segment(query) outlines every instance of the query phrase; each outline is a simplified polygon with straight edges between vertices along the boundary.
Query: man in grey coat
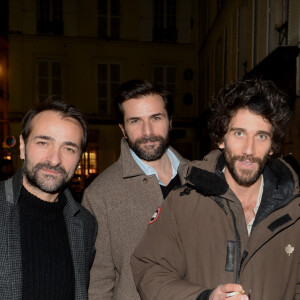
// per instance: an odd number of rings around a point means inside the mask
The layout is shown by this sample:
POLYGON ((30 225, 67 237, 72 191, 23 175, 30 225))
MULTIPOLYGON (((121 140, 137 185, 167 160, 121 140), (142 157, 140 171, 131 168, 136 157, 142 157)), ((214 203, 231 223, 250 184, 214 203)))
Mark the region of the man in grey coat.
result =
POLYGON ((97 231, 97 224, 95 218, 84 208, 75 201, 66 186, 74 174, 87 143, 87 125, 84 117, 74 106, 60 102, 48 101, 29 111, 23 120, 20 138, 20 157, 24 160, 23 167, 10 179, 0 182, 0 298, 12 300, 68 299, 88 300, 89 270, 93 261, 95 253, 94 245, 97 231))
POLYGON ((132 80, 121 85, 115 100, 117 104, 118 122, 124 136, 121 142, 121 155, 117 162, 100 174, 85 191, 82 204, 87 207, 97 219, 99 226, 99 235, 96 241, 96 256, 91 271, 91 280, 89 290, 89 300, 100 299, 136 300, 140 299, 135 287, 130 266, 130 256, 143 235, 144 231, 152 216, 156 218, 160 210, 159 206, 172 188, 185 182, 185 178, 188 167, 188 161, 179 155, 169 144, 169 134, 172 124, 172 99, 169 93, 157 84, 152 82, 140 80, 132 80))

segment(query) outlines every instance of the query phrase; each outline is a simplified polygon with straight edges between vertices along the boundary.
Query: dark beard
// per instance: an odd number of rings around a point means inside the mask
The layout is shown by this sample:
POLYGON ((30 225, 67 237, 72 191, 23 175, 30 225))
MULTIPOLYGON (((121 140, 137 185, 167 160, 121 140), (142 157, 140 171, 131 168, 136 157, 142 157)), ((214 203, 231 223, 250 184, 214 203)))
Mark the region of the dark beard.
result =
POLYGON ((160 159, 164 153, 165 153, 169 146, 169 135, 167 135, 165 139, 161 136, 149 135, 151 136, 143 137, 139 139, 138 139, 133 142, 128 139, 130 138, 127 138, 128 143, 130 147, 140 159, 147 161, 154 161, 160 159), (152 146, 148 146, 146 150, 141 147, 142 144, 148 142, 154 142, 158 141, 160 145, 156 148, 152 146))
POLYGON ((242 155, 240 156, 234 155, 232 156, 229 152, 225 150, 224 153, 226 165, 227 166, 230 173, 233 178, 239 185, 243 186, 248 187, 252 185, 258 180, 262 173, 266 163, 268 159, 268 154, 265 155, 262 159, 255 157, 246 155, 242 155), (243 160, 248 160, 251 162, 255 162, 259 165, 258 166, 257 170, 253 173, 252 171, 248 170, 242 170, 239 174, 234 163, 237 161, 241 161, 243 160))
POLYGON ((31 170, 29 167, 27 162, 26 164, 26 158, 23 167, 23 171, 25 175, 27 180, 32 186, 37 188, 44 192, 54 194, 62 190, 64 186, 68 183, 67 177, 68 177, 67 173, 64 168, 63 168, 59 166, 51 166, 51 164, 47 163, 39 163, 35 165, 31 170), (39 175, 38 171, 44 168, 55 170, 56 172, 60 172, 63 176, 59 178, 55 178, 54 176, 50 175, 45 175, 42 179, 39 175))

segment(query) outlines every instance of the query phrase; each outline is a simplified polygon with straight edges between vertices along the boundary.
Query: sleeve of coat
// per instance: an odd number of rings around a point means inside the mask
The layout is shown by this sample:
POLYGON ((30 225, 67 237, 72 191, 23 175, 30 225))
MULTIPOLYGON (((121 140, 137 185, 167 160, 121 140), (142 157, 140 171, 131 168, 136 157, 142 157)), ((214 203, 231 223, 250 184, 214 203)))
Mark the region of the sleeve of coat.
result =
POLYGON ((98 191, 94 188, 87 188, 84 193, 82 204, 85 207, 96 217, 98 224, 98 233, 95 244, 96 252, 95 258, 90 273, 90 281, 88 294, 89 296, 89 300, 95 300, 97 299, 108 300, 113 298, 113 291, 115 284, 115 270, 111 252, 110 235, 107 220, 106 207, 105 202, 98 191))
POLYGON ((296 291, 295 298, 293 299, 298 300, 300 300, 300 262, 298 265, 298 274, 297 272, 298 277, 297 280, 298 278, 297 282, 298 282, 296 286, 296 291))
POLYGON ((143 238, 135 250, 131 258, 131 265, 136 286, 140 295, 142 300, 169 300, 195 300, 205 289, 196 284, 185 279, 186 272, 186 268, 184 252, 181 241, 176 218, 176 214, 173 209, 172 200, 172 191, 169 196, 164 202, 161 207, 160 215, 156 221, 148 226, 147 230, 143 238))

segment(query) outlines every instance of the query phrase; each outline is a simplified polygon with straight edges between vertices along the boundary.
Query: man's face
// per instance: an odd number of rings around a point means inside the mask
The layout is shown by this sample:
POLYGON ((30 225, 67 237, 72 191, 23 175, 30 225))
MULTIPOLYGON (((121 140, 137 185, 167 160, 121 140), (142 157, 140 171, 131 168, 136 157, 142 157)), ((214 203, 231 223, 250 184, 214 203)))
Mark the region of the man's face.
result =
POLYGON ((230 185, 230 182, 234 182, 242 186, 251 186, 259 179, 269 155, 272 154, 271 148, 272 126, 269 122, 258 115, 253 113, 247 109, 240 109, 232 118, 229 124, 227 132, 224 137, 224 141, 219 146, 220 148, 224 148, 224 153, 226 165, 225 176, 230 185))
POLYGON ((31 131, 25 144, 23 138, 20 136, 20 156, 24 161, 23 169, 24 171, 23 184, 31 193, 39 197, 42 193, 55 194, 59 192, 72 178, 79 162, 81 154, 81 143, 83 136, 83 131, 79 122, 72 118, 63 118, 59 113, 52 111, 45 111, 36 115, 31 122, 31 131))
POLYGON ((169 145, 169 134, 171 127, 171 121, 164 106, 164 102, 161 96, 157 95, 151 95, 140 98, 127 100, 122 104, 124 113, 124 126, 120 124, 119 125, 131 149, 136 153, 138 157, 145 161, 154 161, 159 159, 166 151, 169 145))

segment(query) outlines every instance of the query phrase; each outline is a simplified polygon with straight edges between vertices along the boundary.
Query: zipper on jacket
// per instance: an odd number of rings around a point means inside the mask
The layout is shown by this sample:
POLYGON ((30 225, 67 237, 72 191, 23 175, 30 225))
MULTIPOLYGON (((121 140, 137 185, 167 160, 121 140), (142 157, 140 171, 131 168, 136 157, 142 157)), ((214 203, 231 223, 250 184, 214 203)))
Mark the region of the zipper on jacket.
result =
POLYGON ((228 207, 232 217, 234 227, 234 231, 236 240, 236 249, 237 257, 236 262, 237 260, 236 272, 236 276, 235 283, 237 284, 239 283, 241 264, 241 241, 239 233, 237 227, 236 222, 236 218, 230 206, 229 201, 230 200, 226 200, 227 202, 228 207))

